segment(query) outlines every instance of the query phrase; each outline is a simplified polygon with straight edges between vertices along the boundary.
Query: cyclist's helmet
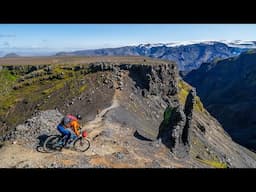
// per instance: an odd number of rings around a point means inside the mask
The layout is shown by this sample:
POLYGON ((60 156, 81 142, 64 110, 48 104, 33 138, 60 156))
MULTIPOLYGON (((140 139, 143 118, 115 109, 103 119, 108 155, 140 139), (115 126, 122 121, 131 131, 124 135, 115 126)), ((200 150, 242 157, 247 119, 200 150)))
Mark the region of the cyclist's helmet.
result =
POLYGON ((76 114, 76 118, 80 120, 82 119, 81 115, 80 114, 76 114))

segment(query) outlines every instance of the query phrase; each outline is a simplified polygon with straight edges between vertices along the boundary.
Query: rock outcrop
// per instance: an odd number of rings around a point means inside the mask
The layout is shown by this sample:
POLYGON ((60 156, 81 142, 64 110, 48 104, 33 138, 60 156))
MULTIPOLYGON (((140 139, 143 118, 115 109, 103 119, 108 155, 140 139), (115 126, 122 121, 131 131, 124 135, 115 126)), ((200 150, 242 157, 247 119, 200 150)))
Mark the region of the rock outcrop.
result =
POLYGON ((171 150, 176 156, 180 158, 184 158, 188 156, 189 154, 190 149, 191 145, 191 136, 193 127, 192 124, 193 113, 195 101, 196 94, 194 89, 192 89, 189 93, 187 97, 184 109, 181 105, 178 105, 177 107, 166 109, 170 111, 170 116, 167 124, 165 126, 164 123, 160 129, 158 138, 161 138, 162 142, 171 149, 171 150))
POLYGON ((136 87, 144 91, 144 95, 148 95, 148 94, 152 95, 163 96, 172 96, 177 94, 177 69, 175 64, 171 62, 168 64, 149 65, 147 64, 121 64, 115 65, 110 63, 106 63, 102 62, 103 63, 96 63, 89 65, 89 72, 106 71, 113 71, 115 75, 119 76, 120 70, 128 70, 130 76, 136 83, 136 87))
POLYGON ((193 89, 192 88, 188 95, 186 101, 185 105, 184 112, 186 116, 186 122, 182 135, 182 140, 184 144, 190 146, 191 138, 191 133, 193 113, 194 107, 196 100, 196 91, 193 89))
POLYGON ((14 142, 19 139, 19 142, 23 142, 27 147, 34 149, 37 147, 39 142, 43 142, 49 135, 59 134, 56 128, 58 123, 60 122, 63 116, 58 110, 48 110, 46 111, 40 111, 36 113, 33 117, 27 120, 22 124, 18 125, 14 130, 8 132, 4 137, 0 138, 0 140, 5 141, 9 141, 14 142))
POLYGON ((173 153, 177 156, 181 158, 183 158, 189 154, 189 147, 188 143, 185 143, 183 137, 185 130, 186 120, 186 116, 183 111, 181 107, 179 105, 173 112, 173 116, 170 123, 169 128, 171 130, 171 134, 169 138, 169 139, 172 144, 171 149, 173 153))

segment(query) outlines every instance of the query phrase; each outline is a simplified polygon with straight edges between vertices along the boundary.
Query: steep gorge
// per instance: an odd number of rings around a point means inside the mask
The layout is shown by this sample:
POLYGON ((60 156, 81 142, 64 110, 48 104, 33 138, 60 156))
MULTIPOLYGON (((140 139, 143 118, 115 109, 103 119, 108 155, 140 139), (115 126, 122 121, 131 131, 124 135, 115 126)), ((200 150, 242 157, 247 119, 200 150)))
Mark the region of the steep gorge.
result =
POLYGON ((256 77, 255 73, 256 69, 255 65, 256 59, 256 54, 255 50, 250 50, 237 57, 230 58, 211 63, 204 63, 200 68, 189 73, 185 78, 185 80, 197 89, 199 95, 208 111, 222 124, 224 128, 232 137, 235 141, 249 148, 254 150, 256 149, 255 140, 255 133, 256 128, 255 123, 256 109, 255 111, 256 77))

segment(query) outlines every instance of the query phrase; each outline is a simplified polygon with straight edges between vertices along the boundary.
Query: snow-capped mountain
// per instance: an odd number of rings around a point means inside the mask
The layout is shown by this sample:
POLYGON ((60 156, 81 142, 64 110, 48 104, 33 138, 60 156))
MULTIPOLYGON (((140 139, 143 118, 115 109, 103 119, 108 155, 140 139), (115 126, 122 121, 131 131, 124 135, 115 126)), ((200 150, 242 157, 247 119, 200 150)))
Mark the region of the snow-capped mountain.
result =
POLYGON ((149 44, 141 44, 137 46, 130 46, 115 48, 108 48, 92 50, 84 50, 72 52, 65 52, 57 53, 56 56, 67 55, 71 55, 100 56, 104 55, 115 56, 132 55, 141 56, 145 56, 175 61, 181 71, 189 71, 198 68, 202 63, 206 62, 210 62, 217 59, 222 59, 238 55, 243 52, 249 49, 256 49, 256 41, 247 41, 237 40, 233 41, 222 40, 218 41, 186 41, 165 43, 149 44))
POLYGON ((256 41, 236 40, 231 41, 225 40, 214 41, 204 40, 193 40, 189 41, 179 41, 168 43, 147 44, 140 44, 139 47, 151 48, 154 47, 159 47, 163 46, 170 47, 189 46, 188 45, 198 44, 213 45, 217 43, 223 43, 230 47, 250 48, 256 48, 256 41))
POLYGON ((244 41, 240 40, 230 41, 224 41, 226 40, 222 41, 222 43, 224 43, 228 45, 229 47, 233 47, 246 48, 256 48, 256 41, 244 41))

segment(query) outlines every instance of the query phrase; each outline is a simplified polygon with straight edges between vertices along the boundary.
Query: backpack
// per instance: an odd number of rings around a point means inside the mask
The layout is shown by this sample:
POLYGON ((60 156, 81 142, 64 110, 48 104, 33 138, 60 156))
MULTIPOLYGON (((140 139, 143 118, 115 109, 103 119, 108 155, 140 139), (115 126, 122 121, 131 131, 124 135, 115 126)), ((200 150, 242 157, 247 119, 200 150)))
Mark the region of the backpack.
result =
POLYGON ((74 121, 78 121, 76 117, 70 114, 69 114, 64 117, 63 118, 61 122, 61 124, 64 124, 62 125, 67 126, 70 122, 76 120, 74 121))
POLYGON ((62 118, 61 123, 62 125, 67 126, 71 121, 71 119, 66 116, 62 118))
POLYGON ((66 117, 72 120, 78 121, 78 119, 74 116, 70 114, 69 113, 66 117))

